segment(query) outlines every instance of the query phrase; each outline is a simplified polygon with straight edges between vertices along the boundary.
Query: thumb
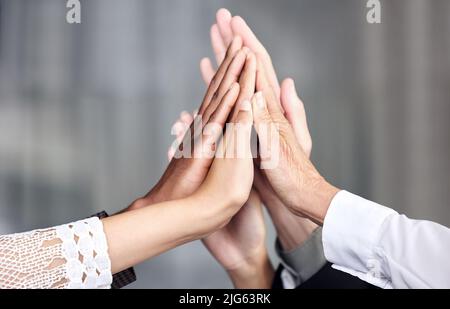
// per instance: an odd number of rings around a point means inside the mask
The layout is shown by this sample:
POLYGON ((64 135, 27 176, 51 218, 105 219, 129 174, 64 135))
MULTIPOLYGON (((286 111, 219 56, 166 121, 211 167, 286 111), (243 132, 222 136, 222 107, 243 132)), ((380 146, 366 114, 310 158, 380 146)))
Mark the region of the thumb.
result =
POLYGON ((282 82, 281 88, 281 102, 282 106, 285 111, 285 115, 289 123, 292 127, 294 131, 296 138, 301 145, 307 153, 310 152, 311 144, 311 140, 310 133, 308 127, 306 114, 303 102, 299 97, 297 93, 294 81, 291 79, 287 79, 282 82))
POLYGON ((214 68, 210 59, 208 58, 203 58, 200 63, 200 69, 202 77, 206 85, 209 86, 210 83, 216 72, 214 69, 214 68))

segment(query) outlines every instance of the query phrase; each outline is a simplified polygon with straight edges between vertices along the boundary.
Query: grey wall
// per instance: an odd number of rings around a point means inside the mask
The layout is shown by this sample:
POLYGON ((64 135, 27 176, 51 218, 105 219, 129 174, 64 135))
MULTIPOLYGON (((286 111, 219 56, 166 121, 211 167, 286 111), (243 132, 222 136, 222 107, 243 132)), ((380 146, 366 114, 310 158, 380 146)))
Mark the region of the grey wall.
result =
MULTIPOLYGON (((65 21, 65 0, 0 0, 0 233, 9 233, 57 224, 80 218, 103 209, 113 213, 150 188, 157 180, 166 166, 166 150, 171 141, 170 127, 182 109, 193 110, 199 103, 205 88, 199 75, 198 64, 201 57, 210 54, 209 31, 216 9, 224 6, 245 17, 271 53, 280 77, 294 77, 305 102, 314 143, 313 158, 322 173, 336 185, 390 206, 413 217, 431 219, 450 226, 450 17, 450 2, 445 0, 424 1, 412 0, 382 1, 382 25, 368 25, 365 19, 365 0, 256 1, 156 0, 82 0, 82 25, 68 25, 65 21)), ((226 275, 198 241, 137 266, 139 280, 133 287, 230 287, 226 275)), ((268 243, 273 243, 273 229, 268 243)))

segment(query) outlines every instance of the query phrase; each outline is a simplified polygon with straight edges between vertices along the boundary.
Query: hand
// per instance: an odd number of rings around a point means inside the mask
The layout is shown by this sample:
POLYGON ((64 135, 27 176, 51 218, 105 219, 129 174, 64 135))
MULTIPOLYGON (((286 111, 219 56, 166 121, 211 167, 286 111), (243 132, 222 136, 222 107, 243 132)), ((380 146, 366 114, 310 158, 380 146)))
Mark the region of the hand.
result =
POLYGON ((263 173, 279 198, 289 209, 293 213, 299 216, 305 216, 317 223, 322 224, 331 201, 338 189, 327 183, 314 166, 298 142, 293 129, 281 110, 276 94, 271 87, 263 66, 262 61, 258 61, 257 82, 257 88, 258 92, 252 102, 254 115, 255 128, 257 132, 261 148, 265 150, 261 157, 261 165, 262 169, 268 162, 279 162, 274 167, 263 169, 263 173), (274 145, 270 142, 278 138, 278 143, 274 145))
MULTIPOLYGON (((217 147, 216 155, 204 181, 195 193, 184 198, 155 204, 151 206, 129 211, 107 218, 103 220, 104 229, 107 236, 109 253, 111 257, 113 271, 117 272, 151 257, 192 240, 203 238, 228 225, 233 216, 237 213, 248 199, 253 181, 253 162, 250 143, 253 120, 251 105, 249 101, 245 101, 237 107, 239 111, 231 121, 235 126, 227 126, 226 132, 217 147)), ((232 276, 239 287, 241 270, 235 275, 233 265, 240 269, 251 270, 238 261, 241 249, 232 241, 228 241, 228 250, 234 248, 236 255, 227 256, 228 252, 217 252, 221 258, 237 258, 230 262, 232 276)), ((260 241, 258 236, 254 239, 248 237, 249 255, 242 256, 244 260, 259 253, 260 241)), ((228 103, 233 105, 239 94, 230 90, 223 100, 234 99, 228 103)), ((247 217, 246 213, 252 213, 258 208, 247 208, 236 220, 242 220, 247 217)), ((229 229, 212 237, 220 238, 232 236, 229 229)))
MULTIPOLYGON (((237 214, 233 217, 228 225, 202 240, 207 248, 228 273, 236 288, 270 288, 273 280, 274 271, 269 259, 266 246, 266 229, 261 205, 261 201, 256 191, 252 190, 248 200, 237 214)), ((172 130, 176 136, 177 140, 180 142, 193 120, 193 116, 187 112, 182 112, 177 122, 173 125, 172 130)), ((168 150, 168 159, 171 160, 175 151, 173 147, 168 150)), ((285 211, 294 218, 287 209, 285 211)))
MULTIPOLYGON (((238 16, 232 17, 231 13, 225 9, 220 9, 217 13, 216 18, 216 22, 211 29, 211 41, 218 66, 223 61, 227 46, 235 35, 240 36, 243 40, 244 45, 257 54, 262 61, 269 80, 270 86, 280 98, 281 106, 285 113, 286 117, 293 128, 298 141, 309 159, 312 147, 312 142, 307 123, 306 115, 303 103, 297 94, 293 80, 288 78, 283 81, 280 88, 276 74, 269 54, 265 48, 242 18, 238 16)), ((290 251, 302 244, 317 227, 317 225, 310 221, 292 214, 274 192, 266 178, 259 169, 255 169, 255 180, 254 185, 261 197, 271 217, 277 232, 278 237, 284 250, 290 251)), ((204 80, 208 85, 215 73, 211 60, 208 58, 203 58, 200 64, 201 72, 204 80)), ((186 112, 183 117, 188 117, 186 112)), ((177 126, 181 126, 180 122, 177 126)))
MULTIPOLYGON (((216 76, 217 82, 211 83, 200 110, 200 115, 205 118, 206 123, 199 131, 186 137, 188 146, 194 145, 194 155, 200 150, 200 157, 189 158, 192 164, 180 163, 184 158, 174 159, 159 184, 149 195, 130 206, 133 211, 126 211, 103 220, 104 228, 109 246, 109 251, 112 261, 112 269, 116 272, 189 241, 206 237, 226 225, 248 199, 253 181, 253 167, 250 140, 253 121, 251 103, 245 100, 236 108, 240 111, 230 120, 235 126, 227 126, 226 135, 222 138, 222 130, 231 110, 235 108, 238 97, 249 91, 253 92, 255 87, 256 67, 256 60, 254 55, 238 49, 227 65, 223 64, 216 76), (189 186, 183 182, 189 174, 186 170, 193 172, 199 161, 206 170, 204 179, 198 180, 201 185, 189 186), (203 152, 217 154, 216 158, 212 157, 204 158, 203 152), (236 80, 239 76, 243 84, 242 88, 236 80), (150 207, 142 207, 155 202, 161 200, 150 207), (217 130, 210 130, 213 123, 217 130), (210 160, 207 168, 204 162, 210 160), (245 89, 250 84, 251 88, 245 89)), ((236 43, 232 43, 229 50, 232 51, 236 43)), ((196 121, 190 128, 195 128, 196 121)))
POLYGON ((247 288, 270 288, 273 280, 274 271, 269 259, 266 246, 266 230, 260 197, 253 189, 246 203, 227 225, 213 234, 203 239, 204 244, 217 261, 221 264, 228 273, 235 287, 240 289, 247 288))
POLYGON ((253 162, 250 142, 253 120, 251 103, 246 100, 237 106, 238 112, 231 122, 232 126, 227 126, 226 131, 217 148, 216 156, 204 181, 196 192, 192 195, 193 199, 197 200, 197 210, 192 211, 193 215, 204 214, 202 227, 206 238, 212 232, 224 227, 229 223, 231 219, 241 208, 248 199, 253 181, 253 162))
MULTIPOLYGON (((211 132, 206 132, 205 128, 209 125, 214 124, 222 130, 235 104, 237 99, 241 94, 240 87, 237 81, 239 77, 248 74, 249 70, 249 66, 246 62, 248 50, 241 49, 242 45, 242 40, 238 37, 233 40, 228 49, 225 59, 214 77, 214 81, 209 86, 204 99, 199 109, 199 113, 191 127, 189 133, 184 137, 183 145, 194 145, 193 149, 200 150, 201 153, 190 153, 191 157, 186 157, 174 158, 170 163, 164 174, 158 183, 147 195, 133 203, 130 209, 134 209, 164 201, 187 197, 197 190, 205 178, 212 163, 211 148, 207 146, 211 142, 210 138, 216 139, 221 134, 221 130, 216 130, 215 136, 210 136, 211 132), (201 140, 197 137, 202 136, 201 140)), ((252 66, 254 71, 255 63, 255 59, 253 55, 252 66)), ((183 150, 178 149, 176 153, 181 154, 183 150)))
MULTIPOLYGON (((271 84, 278 97, 280 94, 280 88, 276 74, 272 64, 271 57, 265 48, 256 37, 243 19, 239 16, 235 16, 233 17, 229 11, 225 9, 219 9, 216 15, 217 23, 212 26, 210 31, 212 45, 218 66, 220 65, 224 59, 226 50, 226 46, 228 46, 232 40, 234 36, 238 36, 242 38, 244 45, 254 52, 257 56, 262 61, 268 75, 271 84)), ((211 60, 208 57, 201 60, 200 66, 203 78, 208 85, 215 73, 211 60)))
MULTIPOLYGON (((227 131, 217 147, 217 154, 204 181, 195 193, 187 197, 155 204, 150 207, 145 207, 121 213, 103 220, 104 228, 108 243, 108 250, 111 257, 113 271, 118 272, 177 246, 193 240, 204 238, 228 224, 233 216, 240 210, 244 203, 248 200, 253 180, 253 163, 250 144, 252 125, 252 108, 250 102, 245 101, 238 107, 240 111, 232 121, 236 126, 227 126, 227 131)), ((238 95, 227 94, 235 100, 238 95)))

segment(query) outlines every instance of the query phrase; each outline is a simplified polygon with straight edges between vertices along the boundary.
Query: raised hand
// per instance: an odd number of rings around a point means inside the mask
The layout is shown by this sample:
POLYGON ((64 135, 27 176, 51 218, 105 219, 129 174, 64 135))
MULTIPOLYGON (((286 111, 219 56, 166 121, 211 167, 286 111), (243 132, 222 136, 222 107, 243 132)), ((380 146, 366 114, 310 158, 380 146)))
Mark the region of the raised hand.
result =
MULTIPOLYGON (((262 60, 269 77, 271 85, 278 96, 280 95, 280 88, 270 55, 245 22, 240 16, 235 16, 233 17, 229 11, 225 9, 219 9, 216 15, 217 22, 212 26, 210 31, 212 47, 215 55, 217 64, 220 65, 224 59, 227 45, 229 45, 234 36, 239 36, 243 39, 243 44, 251 50, 262 60)), ((200 66, 203 78, 208 85, 215 73, 211 60, 208 57, 201 60, 200 66)))
POLYGON ((239 211, 226 226, 209 236, 203 240, 204 244, 217 261, 222 265, 229 275, 233 283, 236 288, 270 288, 273 280, 274 271, 269 259, 266 246, 266 230, 261 201, 258 194, 252 190, 247 201, 239 211))
POLYGON ((248 101, 244 101, 237 106, 238 112, 235 117, 231 121, 232 126, 228 125, 224 135, 217 147, 217 151, 214 160, 204 181, 198 189, 192 196, 197 202, 197 210, 191 215, 205 214, 202 226, 206 237, 209 236, 213 230, 217 230, 227 225, 231 219, 242 207, 249 197, 253 181, 253 162, 250 142, 253 120, 251 103, 248 101))
MULTIPOLYGON (((297 94, 293 80, 289 78, 284 80, 280 86, 270 55, 265 48, 242 18, 238 16, 233 17, 229 11, 225 9, 220 9, 216 15, 216 22, 211 28, 211 43, 215 56, 217 64, 220 65, 224 58, 227 46, 235 35, 241 36, 243 44, 256 54, 261 62, 268 77, 268 83, 280 99, 281 106, 284 112, 286 117, 293 128, 298 141, 309 159, 312 147, 312 140, 309 132, 306 115, 303 103, 297 94)), ((312 231, 317 228, 317 225, 306 219, 294 215, 287 209, 271 187, 265 176, 261 173, 259 169, 255 169, 255 180, 254 185, 259 193, 262 200, 269 212, 276 229, 280 241, 284 249, 289 251, 295 248, 306 240, 312 231)), ((201 73, 206 84, 208 85, 215 73, 212 61, 208 58, 203 58, 200 64, 201 73)))
POLYGON ((265 155, 261 155, 261 168, 268 162, 279 162, 276 166, 262 170, 265 176, 276 194, 292 213, 299 216, 305 216, 318 223, 322 223, 328 206, 334 196, 339 191, 326 182, 316 169, 301 146, 292 127, 281 110, 279 101, 265 73, 263 63, 258 61, 257 88, 258 92, 252 102, 253 106, 255 128, 257 132, 261 148, 266 150, 265 155), (274 146, 270 142, 275 136, 279 139, 275 149, 270 147, 274 146))
POLYGON ((189 134, 186 134, 183 140, 183 145, 189 145, 192 149, 188 157, 181 155, 186 153, 186 149, 177 149, 174 159, 170 163, 157 185, 147 194, 133 203, 129 209, 133 209, 164 201, 186 197, 196 191, 205 178, 212 163, 213 159, 211 155, 211 141, 215 142, 224 127, 229 115, 236 103, 237 98, 241 95, 240 87, 238 81, 239 77, 250 70, 255 71, 255 57, 251 56, 247 61, 248 51, 242 49, 242 40, 237 36, 229 46, 225 59, 214 77, 214 81, 209 86, 195 120, 190 127, 189 134), (214 124, 217 128, 214 133, 204 129, 214 124))

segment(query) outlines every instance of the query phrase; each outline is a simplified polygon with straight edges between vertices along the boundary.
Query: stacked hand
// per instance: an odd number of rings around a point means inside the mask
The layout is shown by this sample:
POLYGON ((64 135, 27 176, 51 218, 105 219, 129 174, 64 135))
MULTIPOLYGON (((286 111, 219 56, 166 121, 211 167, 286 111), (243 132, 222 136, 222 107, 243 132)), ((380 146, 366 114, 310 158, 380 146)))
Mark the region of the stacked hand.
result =
POLYGON ((273 273, 268 257, 265 241, 266 232, 261 207, 261 199, 267 208, 275 225, 281 243, 285 250, 293 249, 302 243, 318 225, 312 222, 321 223, 330 201, 337 191, 322 178, 310 161, 311 141, 303 105, 296 92, 292 79, 285 80, 280 87, 269 54, 240 17, 232 17, 228 11, 221 9, 217 15, 217 23, 211 27, 211 40, 219 67, 216 73, 209 58, 201 60, 201 71, 208 88, 205 97, 196 114, 182 113, 180 119, 172 129, 178 138, 169 152, 170 164, 156 186, 142 198, 134 202, 129 209, 135 209, 161 202, 186 199, 189 207, 184 213, 198 223, 190 231, 189 240, 202 238, 206 247, 228 272, 236 287, 269 287, 273 273), (257 131, 261 154, 253 163, 250 144, 252 123, 257 131), (277 162, 266 170, 268 162, 277 162), (244 156, 238 151, 244 149, 244 156), (263 153, 261 149, 270 150, 263 153))
MULTIPOLYGON (((205 245, 233 276, 236 286, 245 287, 248 283, 240 284, 239 277, 242 273, 251 274, 260 274, 255 269, 256 265, 271 269, 265 246, 265 229, 260 200, 254 191, 250 196, 253 179, 253 164, 250 148, 250 133, 253 122, 251 101, 256 85, 256 56, 247 48, 242 48, 242 40, 237 36, 229 45, 223 61, 209 86, 198 113, 193 117, 187 114, 182 114, 183 125, 178 127, 177 137, 178 145, 169 152, 170 163, 164 174, 156 186, 145 196, 134 203, 130 208, 135 209, 154 204, 177 199, 189 198, 195 200, 196 208, 188 213, 203 217, 202 222, 193 238, 203 238, 205 245), (219 137, 227 122, 242 126, 227 129, 221 141, 219 137), (242 143, 247 155, 243 158, 237 154, 237 142, 242 143), (242 130, 247 131, 245 140, 235 140, 238 135, 242 137, 242 130), (186 155, 186 146, 192 146, 186 155), (216 130, 209 130, 214 123, 216 130)), ((253 281, 268 287, 271 280, 270 275, 263 278, 254 276, 253 281)))
MULTIPOLYGON (((224 61, 226 47, 232 40, 234 36, 238 35, 243 39, 244 45, 256 54, 263 70, 268 77, 270 88, 274 90, 276 96, 280 95, 280 102, 285 114, 295 133, 296 138, 305 154, 309 158, 312 145, 303 104, 296 92, 294 82, 290 79, 286 79, 280 86, 269 54, 241 17, 233 17, 226 9, 220 9, 217 14, 217 23, 211 27, 211 39, 218 66, 224 61)), ((275 192, 267 178, 257 166, 255 170, 254 186, 268 210, 277 231, 278 237, 284 249, 288 251, 294 249, 304 242, 317 225, 307 219, 293 215, 275 192)), ((254 243, 264 244, 265 230, 264 222, 259 212, 244 212, 245 208, 249 207, 248 202, 245 207, 238 213, 233 221, 239 223, 242 227, 235 224, 215 234, 236 231, 247 231, 241 234, 234 232, 234 243, 241 243, 235 247, 240 248, 241 261, 250 261, 243 258, 251 255, 252 246, 247 244, 247 239, 259 239, 254 243), (245 228, 253 225, 253 229, 245 228)), ((226 241, 212 235, 205 243, 211 252, 226 269, 230 269, 230 261, 235 261, 235 258, 227 258, 222 255, 222 248, 227 248, 226 241), (210 243, 216 245, 211 247, 210 243)), ((183 112, 180 118, 172 127, 180 143, 185 131, 192 122, 193 118, 188 112, 183 112)), ((215 73, 211 60, 206 58, 201 61, 200 68, 205 82, 208 86, 215 73)), ((173 147, 169 151, 169 159, 175 151, 173 147)), ((266 249, 263 245, 259 247, 266 249)))

